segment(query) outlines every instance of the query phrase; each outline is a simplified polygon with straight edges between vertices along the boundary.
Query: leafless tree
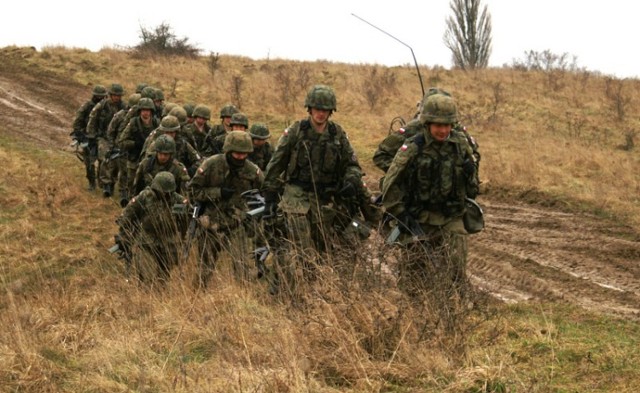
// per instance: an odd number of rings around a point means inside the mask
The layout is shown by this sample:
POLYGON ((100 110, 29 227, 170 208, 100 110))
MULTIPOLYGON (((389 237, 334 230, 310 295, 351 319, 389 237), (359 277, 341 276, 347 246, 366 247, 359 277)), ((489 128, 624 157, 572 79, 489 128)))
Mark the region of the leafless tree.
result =
POLYGON ((481 13, 479 12, 481 7, 481 0, 452 0, 449 5, 454 14, 446 19, 447 27, 444 36, 445 45, 452 51, 452 56, 453 66, 464 70, 473 69, 486 68, 490 57, 492 40, 491 33, 491 16, 485 4, 481 13))

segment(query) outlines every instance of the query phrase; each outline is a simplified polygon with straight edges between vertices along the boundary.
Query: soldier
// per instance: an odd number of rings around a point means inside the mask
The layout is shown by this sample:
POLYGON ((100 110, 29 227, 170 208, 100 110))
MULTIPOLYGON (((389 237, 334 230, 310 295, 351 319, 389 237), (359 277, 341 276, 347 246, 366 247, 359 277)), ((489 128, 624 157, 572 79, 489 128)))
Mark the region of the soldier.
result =
POLYGON ((186 120, 186 124, 192 124, 194 120, 193 113, 193 112, 195 108, 195 104, 191 103, 187 103, 183 105, 183 110, 184 108, 187 117, 186 120))
POLYGON ((152 115, 155 108, 153 101, 149 98, 141 98, 138 104, 138 112, 137 116, 131 118, 128 124, 119 136, 116 142, 119 148, 127 153, 128 162, 127 167, 128 195, 135 195, 133 185, 138 165, 140 161, 144 143, 147 137, 152 131, 158 127, 159 121, 152 115))
MULTIPOLYGON (((186 167, 174 158, 176 153, 176 145, 174 139, 170 136, 165 134, 158 137, 154 145, 155 154, 147 156, 139 164, 135 175, 134 184, 135 193, 139 192, 150 184, 157 173, 165 171, 172 173, 175 179, 177 192, 181 192, 190 179, 186 167)), ((160 128, 164 127, 161 124, 160 128)))
MULTIPOLYGON (((379 144, 378 148, 374 154, 373 159, 374 164, 383 171, 387 172, 396 153, 403 144, 405 140, 415 135, 420 132, 422 128, 422 124, 419 119, 420 110, 411 121, 397 131, 390 134, 379 144)), ((458 121, 454 126, 454 130, 464 133, 467 138, 469 143, 474 151, 477 164, 480 160, 480 154, 478 150, 478 145, 475 140, 458 121)), ((421 110, 423 107, 422 103, 432 95, 439 94, 450 96, 450 94, 444 90, 437 88, 430 88, 419 105, 421 110)), ((382 177, 380 189, 382 188, 382 177)))
POLYGON ((87 133, 90 140, 95 139, 98 143, 98 153, 97 157, 91 157, 98 160, 98 168, 99 182, 103 189, 103 197, 109 197, 112 195, 115 182, 117 179, 117 165, 115 161, 111 161, 108 156, 110 156, 114 147, 113 141, 109 139, 107 134, 109 125, 114 115, 125 107, 122 98, 124 91, 123 86, 114 82, 108 92, 108 98, 104 99, 97 104, 91 112, 87 128, 87 133))
POLYGON ((270 132, 268 126, 262 123, 255 123, 250 126, 249 133, 252 139, 253 147, 253 151, 248 158, 264 171, 273 154, 273 148, 268 141, 270 137, 270 132))
POLYGON ((206 136, 210 133, 211 128, 207 121, 210 119, 211 112, 210 108, 204 105, 197 105, 193 111, 194 122, 184 128, 186 138, 198 152, 201 156, 206 157, 205 152, 205 143, 204 143, 206 136))
POLYGON ((247 207, 241 195, 245 191, 262 187, 264 176, 261 170, 254 164, 247 160, 247 156, 253 149, 250 136, 245 132, 239 131, 232 131, 226 137, 222 153, 210 157, 203 162, 189 185, 190 192, 193 202, 201 205, 203 210, 200 222, 205 234, 199 240, 199 245, 201 257, 199 261, 199 284, 205 286, 212 273, 218 254, 226 247, 230 247, 235 272, 239 278, 246 279, 248 271, 244 261, 247 252, 244 246, 248 235, 245 230, 246 222, 245 218, 247 207))
POLYGON ((287 225, 289 237, 297 247, 296 258, 286 257, 286 242, 280 245, 275 245, 279 272, 274 281, 276 288, 282 285, 296 295, 299 278, 296 272, 302 269, 306 273, 313 267, 311 259, 318 252, 327 251, 332 241, 336 214, 335 206, 341 203, 340 199, 355 196, 362 182, 362 172, 354 151, 342 127, 329 119, 336 107, 336 95, 330 87, 323 85, 316 85, 311 88, 305 99, 305 106, 309 114, 308 118, 295 123, 285 130, 269 163, 265 174, 264 193, 266 209, 273 216, 279 199, 278 190, 283 179, 284 191, 279 206, 284 215, 287 225))
MULTIPOLYGON (((178 118, 172 115, 168 115, 163 118, 159 127, 148 136, 143 149, 143 157, 153 156, 156 152, 156 142, 159 136, 164 135, 170 136, 175 141, 175 154, 172 156, 186 167, 190 178, 194 175, 201 161, 201 157, 193 147, 185 139, 183 135, 180 131, 180 124, 178 118)), ((178 107, 177 109, 183 109, 178 107)))
POLYGON ((466 239, 467 232, 463 222, 466 198, 475 198, 478 193, 478 173, 473 151, 464 134, 453 130, 457 120, 456 104, 449 95, 435 94, 426 99, 419 119, 420 131, 402 145, 391 164, 383 184, 383 203, 388 213, 396 219, 401 233, 398 241, 405 246, 406 253, 400 262, 400 282, 411 295, 433 281, 427 281, 435 274, 447 274, 447 280, 458 286, 466 283, 465 270, 467 250, 466 239), (426 249, 427 254, 415 254, 426 249))
POLYGON ((116 222, 119 226, 119 232, 116 238, 116 242, 125 255, 125 260, 131 261, 132 253, 134 246, 145 254, 135 256, 140 280, 144 282, 159 279, 165 282, 169 277, 170 271, 178 262, 178 250, 185 232, 188 218, 187 199, 176 192, 176 183, 172 174, 168 172, 159 172, 153 179, 152 183, 129 202, 116 222), (153 263, 144 263, 151 259, 153 263))
MULTIPOLYGON (((205 143, 205 155, 209 156, 222 153, 223 147, 225 141, 226 135, 229 133, 226 131, 214 137, 213 130, 208 134, 205 143)), ((236 112, 231 117, 229 124, 231 128, 231 131, 245 131, 249 128, 249 124, 248 117, 244 113, 236 112)))
MULTIPOLYGON (((115 114, 109 124, 107 131, 107 138, 113 146, 117 146, 116 143, 120 134, 125 128, 126 124, 122 125, 128 113, 131 108, 136 107, 141 97, 139 93, 135 93, 128 96, 127 106, 115 114)), ((120 195, 120 204, 123 208, 128 203, 127 176, 127 156, 121 152, 119 156, 115 158, 115 162, 118 168, 117 182, 120 195)))
POLYGON ((73 130, 71 135, 76 142, 80 144, 88 142, 87 147, 83 147, 82 156, 86 171, 86 176, 89 184, 88 191, 94 191, 96 187, 96 175, 95 168, 91 159, 92 156, 97 155, 97 145, 95 140, 91 141, 87 139, 87 135, 86 130, 90 114, 96 104, 102 100, 107 95, 107 91, 105 87, 101 85, 97 85, 93 87, 92 98, 86 102, 78 109, 77 114, 72 126, 73 130))
POLYGON ((154 89, 153 101, 155 106, 154 116, 160 119, 163 117, 164 103, 165 99, 164 94, 162 90, 158 88, 154 89))
POLYGON ((235 105, 227 104, 221 108, 220 115, 221 122, 212 127, 211 134, 213 138, 214 138, 220 135, 223 135, 232 130, 230 122, 232 118, 233 114, 240 112, 235 105))

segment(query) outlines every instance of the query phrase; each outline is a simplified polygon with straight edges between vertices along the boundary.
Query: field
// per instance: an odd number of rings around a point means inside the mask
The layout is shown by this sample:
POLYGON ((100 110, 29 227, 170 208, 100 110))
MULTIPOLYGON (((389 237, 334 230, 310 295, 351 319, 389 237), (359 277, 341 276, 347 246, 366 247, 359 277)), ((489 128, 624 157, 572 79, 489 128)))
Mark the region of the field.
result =
MULTIPOLYGON (((131 59, 125 52, 109 49, 94 53, 80 49, 47 48, 40 52, 28 48, 0 47, 0 157, 5 167, 0 186, 0 286, 0 391, 15 392, 426 392, 632 392, 640 378, 640 204, 639 154, 633 143, 638 128, 639 80, 618 80, 591 72, 527 71, 506 68, 469 72, 422 68, 425 85, 443 87, 456 97, 464 123, 481 145, 482 196, 478 197, 486 212, 487 230, 470 238, 469 277, 473 285, 471 309, 462 308, 452 331, 433 323, 439 311, 412 303, 397 291, 388 275, 342 277, 329 270, 322 272, 322 283, 309 288, 308 306, 296 309, 269 297, 263 280, 239 286, 223 264, 210 289, 198 292, 192 285, 194 263, 182 265, 165 288, 150 290, 125 280, 122 262, 106 251, 113 243, 118 202, 86 191, 82 165, 74 156, 68 135, 76 110, 89 96, 93 84, 122 83, 129 92, 141 81, 164 89, 168 102, 208 104, 214 113, 228 101, 237 104, 254 121, 267 122, 275 136, 291 121, 304 117, 303 97, 310 84, 330 83, 338 94, 338 109, 333 118, 347 130, 373 190, 381 174, 369 160, 396 115, 409 119, 421 94, 415 68, 224 57, 214 71, 207 59, 131 59)), ((394 256, 373 239, 364 253, 379 262, 394 256)))

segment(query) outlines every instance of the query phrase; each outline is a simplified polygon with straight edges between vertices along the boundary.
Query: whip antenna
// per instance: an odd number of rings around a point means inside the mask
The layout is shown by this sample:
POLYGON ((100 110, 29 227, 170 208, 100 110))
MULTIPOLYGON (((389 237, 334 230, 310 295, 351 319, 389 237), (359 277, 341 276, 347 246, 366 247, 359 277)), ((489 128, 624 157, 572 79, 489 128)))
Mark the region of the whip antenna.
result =
POLYGON ((390 37, 402 44, 410 49, 416 68, 420 83, 422 91, 422 95, 424 98, 425 92, 422 79, 416 58, 413 49, 407 44, 385 31, 353 13, 350 14, 371 26, 390 37))

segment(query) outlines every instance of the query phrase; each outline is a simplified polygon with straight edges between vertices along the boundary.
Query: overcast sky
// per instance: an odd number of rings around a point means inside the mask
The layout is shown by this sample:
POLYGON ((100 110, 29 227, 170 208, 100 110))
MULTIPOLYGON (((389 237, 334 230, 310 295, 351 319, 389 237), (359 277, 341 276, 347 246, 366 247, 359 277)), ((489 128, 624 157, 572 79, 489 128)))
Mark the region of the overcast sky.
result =
MULTIPOLYGON (((413 63, 411 50, 357 18, 353 14, 386 31, 412 48, 419 64, 430 66, 438 65, 451 68, 451 54, 443 42, 446 18, 450 15, 449 0, 396 0, 392 1, 348 0, 299 1, 289 0, 247 0, 198 2, 151 0, 68 1, 17 0, 4 4, 0 21, 0 47, 11 45, 43 47, 60 45, 98 50, 104 47, 133 46, 139 42, 140 25, 150 29, 164 22, 168 23, 179 38, 186 37, 206 55, 210 52, 247 56, 256 59, 275 58, 397 65, 413 63)), ((577 66, 623 78, 640 76, 640 57, 636 48, 640 30, 637 20, 640 4, 630 0, 587 1, 567 0, 481 0, 487 6, 492 18, 492 53, 489 66, 501 66, 525 57, 525 51, 533 50, 541 52, 547 49, 558 55, 565 53, 577 57, 577 66)))

